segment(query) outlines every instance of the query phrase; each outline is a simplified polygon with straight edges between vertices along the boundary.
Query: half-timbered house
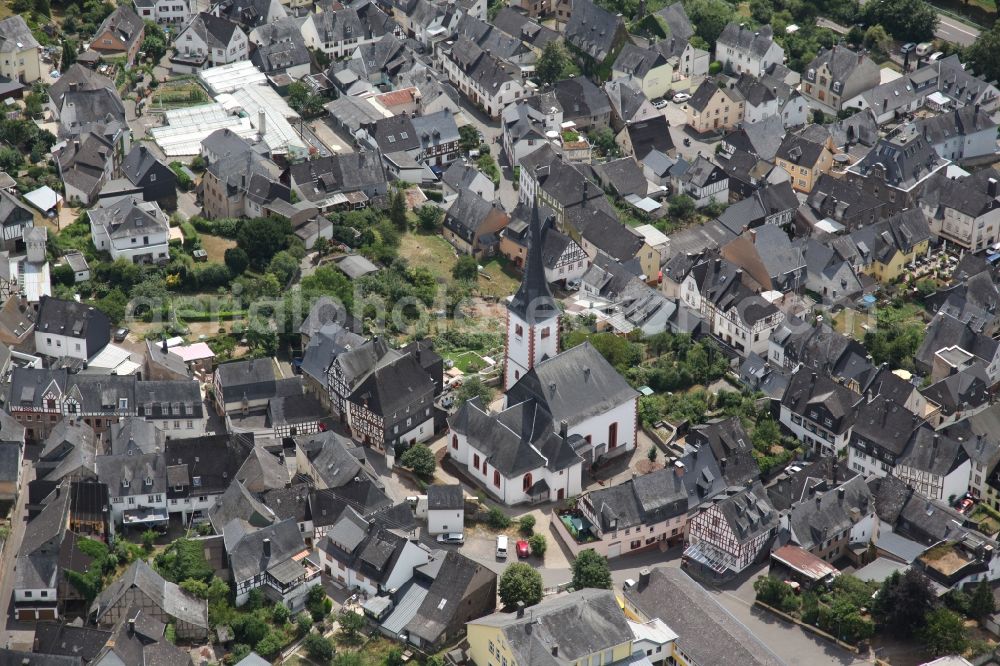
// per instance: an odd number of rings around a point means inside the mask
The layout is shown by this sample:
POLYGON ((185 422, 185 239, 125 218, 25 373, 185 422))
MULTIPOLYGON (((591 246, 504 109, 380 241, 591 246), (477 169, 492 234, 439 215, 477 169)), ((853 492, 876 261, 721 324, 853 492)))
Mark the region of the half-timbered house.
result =
POLYGON ((752 486, 716 500, 688 521, 688 533, 683 558, 689 565, 699 567, 708 575, 723 578, 737 575, 768 552, 780 524, 779 514, 770 503, 760 482, 755 482, 752 486))

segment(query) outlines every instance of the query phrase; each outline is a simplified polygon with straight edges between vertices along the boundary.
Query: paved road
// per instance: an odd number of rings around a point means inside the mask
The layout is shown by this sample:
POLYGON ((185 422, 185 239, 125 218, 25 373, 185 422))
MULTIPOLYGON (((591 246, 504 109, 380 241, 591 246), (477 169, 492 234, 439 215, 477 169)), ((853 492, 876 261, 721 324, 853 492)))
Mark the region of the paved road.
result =
POLYGON ((4 609, 2 633, 0 637, 0 646, 15 648, 31 649, 34 633, 30 626, 16 622, 13 617, 13 598, 12 593, 15 576, 14 561, 21 546, 26 524, 26 514, 25 505, 28 494, 28 485, 35 477, 32 461, 26 457, 22 469, 22 488, 16 503, 11 512, 12 531, 0 555, 0 596, 0 607, 4 609))
POLYGON ((935 31, 935 37, 947 41, 966 47, 972 44, 980 34, 980 30, 972 26, 940 13, 938 15, 938 25, 935 31))

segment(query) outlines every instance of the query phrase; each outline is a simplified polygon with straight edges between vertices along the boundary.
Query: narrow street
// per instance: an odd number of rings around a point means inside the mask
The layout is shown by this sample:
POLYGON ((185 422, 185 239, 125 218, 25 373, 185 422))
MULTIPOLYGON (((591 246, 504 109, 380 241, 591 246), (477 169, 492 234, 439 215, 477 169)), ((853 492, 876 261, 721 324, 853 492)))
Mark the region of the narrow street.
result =
POLYGON ((11 512, 12 530, 0 556, 0 571, 5 572, 0 578, 0 603, 4 609, 3 632, 0 636, 0 645, 10 648, 30 650, 33 644, 34 632, 31 625, 19 623, 13 618, 13 589, 15 574, 14 561, 19 550, 24 536, 27 520, 25 506, 28 493, 28 483, 36 478, 32 461, 25 457, 22 469, 22 486, 16 503, 11 512))

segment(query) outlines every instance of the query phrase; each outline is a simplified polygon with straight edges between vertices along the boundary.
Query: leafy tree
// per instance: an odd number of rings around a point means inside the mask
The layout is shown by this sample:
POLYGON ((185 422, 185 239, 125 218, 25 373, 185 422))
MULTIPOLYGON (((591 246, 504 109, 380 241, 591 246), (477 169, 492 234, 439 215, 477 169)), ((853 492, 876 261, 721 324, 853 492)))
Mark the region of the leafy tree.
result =
POLYGON ((55 267, 52 272, 52 280, 58 284, 69 286, 75 284, 75 273, 68 263, 64 263, 55 267))
POLYGON ((541 601, 543 594, 543 587, 541 575, 536 569, 525 563, 511 563, 504 571, 499 580, 498 587, 498 595, 505 606, 512 607, 521 601, 526 606, 535 605, 541 601))
POLYGON ((709 44, 714 44, 724 28, 734 17, 734 7, 723 0, 692 0, 685 4, 691 23, 695 28, 696 35, 709 44))
POLYGON ((690 196, 683 194, 679 194, 672 197, 669 202, 668 211, 669 216, 680 221, 688 221, 696 214, 696 206, 694 201, 690 196))
POLYGON ((481 136, 479 130, 472 124, 459 127, 459 132, 460 136, 459 145, 461 151, 467 153, 478 148, 481 142, 481 136))
POLYGON ((77 45, 75 40, 67 39, 63 39, 60 68, 65 72, 68 68, 70 66, 76 62, 77 54, 77 45))
POLYGON ((207 163, 204 157, 200 155, 195 155, 192 159, 188 167, 193 171, 197 173, 202 172, 207 168, 207 163))
POLYGON ((389 210, 389 218, 395 228, 401 232, 405 232, 408 228, 408 222, 406 212, 406 200, 402 190, 398 189, 390 195, 389 210))
POLYGON ((612 581, 607 559, 592 549, 588 549, 581 552, 572 563, 572 587, 577 590, 587 588, 610 589, 612 585, 612 581))
POLYGON ((960 589, 951 589, 942 598, 942 600, 948 608, 962 615, 970 615, 970 607, 971 599, 970 595, 960 589))
POLYGON ((584 330, 578 330, 570 333, 564 337, 564 348, 569 349, 585 342, 589 342, 600 354, 620 372, 624 374, 630 369, 639 365, 642 360, 642 346, 623 337, 610 333, 594 333, 584 330))
POLYGON ((265 622, 252 613, 238 615, 232 623, 232 627, 236 641, 250 645, 256 645, 266 637, 269 631, 268 626, 265 622))
POLYGON ((307 101, 310 94, 309 88, 304 84, 298 81, 289 84, 287 88, 287 95, 289 106, 298 111, 303 108, 307 101))
POLYGON ((528 535, 532 535, 536 522, 536 520, 534 516, 530 514, 526 514, 519 519, 518 524, 519 529, 522 534, 528 535))
POLYGON ((615 136, 611 129, 607 127, 593 130, 588 133, 588 139, 593 147, 601 154, 610 157, 616 157, 620 155, 620 148, 615 140, 615 136))
POLYGON ((973 71, 978 75, 982 76, 989 81, 1000 79, 1000 20, 994 22, 991 29, 982 31, 973 44, 965 50, 964 55, 973 71))
POLYGON ((424 478, 432 478, 436 469, 436 460, 432 451, 424 444, 417 443, 407 449, 400 458, 400 463, 405 467, 412 470, 417 475, 424 478))
POLYGON ((344 638, 349 641, 353 641, 357 639, 361 631, 365 625, 365 621, 363 616, 352 611, 347 610, 343 610, 338 614, 337 619, 339 626, 339 631, 344 638))
POLYGON ((294 258, 287 250, 276 253, 268 265, 268 272, 274 274, 277 278, 280 284, 287 285, 297 273, 299 269, 299 261, 294 258))
POLYGON ((893 37, 901 41, 921 42, 933 39, 937 21, 937 11, 923 0, 879 0, 879 2, 865 3, 863 13, 864 18, 869 25, 881 24, 893 37))
POLYGON ((781 439, 781 433, 780 428, 776 422, 770 418, 764 418, 757 421, 751 434, 751 439, 755 449, 764 453, 768 452, 774 444, 780 443, 781 439))
POLYGON ((309 658, 314 661, 322 664, 327 663, 333 658, 334 651, 330 641, 324 637, 318 634, 312 633, 304 638, 303 645, 309 658))
POLYGON ((474 256, 462 254, 458 259, 452 270, 452 274, 455 279, 472 281, 477 279, 478 275, 478 263, 474 256))
POLYGON ((333 666, 364 666, 365 663, 360 653, 356 652, 341 652, 333 659, 333 666))
POLYGON ((480 398, 483 405, 488 406, 493 399, 495 393, 494 389, 486 385, 481 377, 476 374, 465 379, 462 385, 458 389, 456 393, 456 404, 460 405, 476 397, 480 398))
POLYGON ((761 24, 769 24, 773 15, 772 5, 764 0, 750 0, 749 9, 753 20, 761 24))
POLYGON ((546 85, 550 85, 563 78, 563 73, 569 64, 569 57, 560 41, 554 40, 546 45, 536 65, 536 74, 542 83, 546 85))
POLYGON ((303 636, 308 634, 313 626, 313 622, 311 614, 306 611, 301 611, 296 617, 296 627, 298 635, 303 636))
POLYGON ((658 456, 658 451, 655 445, 651 445, 647 453, 647 459, 651 462, 655 462, 658 456))
POLYGON ((968 644, 968 639, 962 617, 953 611, 946 608, 938 608, 927 613, 925 617, 924 626, 919 635, 926 648, 932 655, 939 656, 949 654, 963 654, 968 644))
POLYGON ((927 614, 933 607, 936 597, 928 578, 917 569, 911 568, 903 574, 896 572, 884 581, 876 596, 872 605, 872 616, 890 632, 900 636, 910 635, 922 628, 927 614))
POLYGON ((276 253, 287 247, 287 238, 291 231, 290 223, 286 220, 272 217, 252 218, 243 222, 237 230, 236 239, 238 246, 246 252, 250 267, 256 271, 263 271, 276 253))
POLYGON ((231 274, 235 277, 244 273, 249 265, 249 258, 245 250, 239 247, 233 247, 226 249, 224 255, 224 261, 231 274))
POLYGON ((166 54, 168 41, 162 29, 155 23, 151 21, 146 21, 145 24, 144 36, 141 48, 154 63, 158 63, 166 54))
POLYGON ((542 558, 547 550, 547 541, 545 535, 540 533, 536 533, 529 537, 528 541, 531 553, 537 557, 542 558))
POLYGON ((283 604, 277 602, 272 611, 272 621, 280 627, 288 622, 290 615, 289 609, 283 604))
POLYGON ((403 653, 402 649, 396 647, 389 650, 384 661, 384 666, 402 666, 405 662, 403 658, 403 653))
POLYGON ((436 206, 430 205, 423 205, 415 211, 418 219, 418 225, 421 231, 430 233, 435 232, 439 229, 444 216, 444 212, 436 206))
POLYGON ((284 640, 281 634, 275 631, 269 631, 265 637, 255 645, 255 650, 259 655, 268 660, 274 659, 281 650, 284 644, 284 640))
POLYGON ((981 621, 985 618, 993 614, 996 610, 995 602, 991 586, 986 581, 982 581, 976 587, 969 602, 969 606, 968 615, 974 619, 981 621))
POLYGON ((876 24, 868 28, 864 33, 863 42, 864 46, 883 55, 888 55, 892 47, 892 39, 881 24, 876 24))

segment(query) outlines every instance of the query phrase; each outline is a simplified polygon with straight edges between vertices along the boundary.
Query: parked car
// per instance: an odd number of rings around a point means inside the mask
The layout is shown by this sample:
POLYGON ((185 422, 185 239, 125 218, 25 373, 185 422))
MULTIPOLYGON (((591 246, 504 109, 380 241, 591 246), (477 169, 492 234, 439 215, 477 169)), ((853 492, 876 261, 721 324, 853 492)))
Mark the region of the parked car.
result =
POLYGON ((968 512, 972 508, 974 503, 971 498, 966 497, 961 500, 958 505, 958 511, 963 514, 968 512))
POLYGON ((667 101, 661 98, 653 100, 653 105, 655 109, 663 109, 668 105, 667 101))
POLYGON ((683 103, 689 100, 691 96, 688 93, 680 92, 674 95, 672 99, 673 102, 678 104, 683 103))
POLYGON ((914 43, 905 43, 900 49, 901 54, 905 55, 915 50, 917 45, 914 43))
POLYGON ((496 538, 496 555, 497 559, 506 560, 508 553, 508 537, 504 535, 498 535, 496 538))
POLYGON ((935 62, 945 56, 944 52, 938 51, 929 56, 928 61, 931 62, 935 62))
POLYGON ((930 54, 933 47, 933 43, 929 42, 925 42, 917 45, 916 48, 916 55, 919 57, 923 57, 930 54))
POLYGON ((448 533, 444 534, 438 535, 436 539, 438 543, 454 545, 460 545, 464 544, 464 533, 448 533))
POLYGON ((518 558, 528 558, 530 554, 530 550, 528 541, 522 539, 516 542, 516 551, 518 558))
POLYGON ((116 329, 113 337, 113 341, 119 343, 124 342, 127 337, 129 333, 129 329, 124 327, 116 329))

